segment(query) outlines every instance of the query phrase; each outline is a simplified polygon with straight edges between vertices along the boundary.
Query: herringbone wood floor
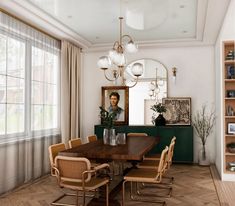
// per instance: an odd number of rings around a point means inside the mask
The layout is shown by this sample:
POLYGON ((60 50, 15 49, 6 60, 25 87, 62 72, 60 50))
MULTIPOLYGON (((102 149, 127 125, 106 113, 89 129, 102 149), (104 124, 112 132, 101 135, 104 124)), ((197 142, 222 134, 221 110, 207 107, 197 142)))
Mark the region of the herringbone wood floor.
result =
MULTIPOLYGON (((192 206, 190 205, 197 206, 205 205, 212 206, 218 206, 220 205, 214 184, 210 171, 210 167, 201 167, 194 165, 173 165, 169 171, 168 175, 173 175, 175 179, 173 186, 173 190, 172 197, 168 198, 165 198, 168 206, 192 206)), ((5 195, 0 198, 0 206, 49 206, 51 202, 62 194, 62 190, 57 186, 56 179, 53 177, 48 176, 30 185, 22 187, 9 194, 5 195)), ((129 201, 127 196, 127 206, 149 205, 157 205, 155 204, 129 201)), ((158 193, 158 189, 154 188, 147 188, 148 192, 154 192, 158 193)), ((117 199, 121 200, 121 193, 117 195, 117 199)))

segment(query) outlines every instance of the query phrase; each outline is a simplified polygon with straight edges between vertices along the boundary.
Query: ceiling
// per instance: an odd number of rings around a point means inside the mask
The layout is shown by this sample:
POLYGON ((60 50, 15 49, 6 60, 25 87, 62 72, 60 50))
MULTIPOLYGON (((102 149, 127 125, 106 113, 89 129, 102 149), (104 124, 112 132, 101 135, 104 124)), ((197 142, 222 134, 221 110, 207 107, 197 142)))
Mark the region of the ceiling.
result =
POLYGON ((1 1, 0 6, 30 22, 36 25, 59 38, 66 38, 88 50, 96 50, 111 46, 119 37, 119 23, 118 16, 124 16, 123 30, 123 34, 129 34, 139 45, 144 47, 181 45, 213 45, 215 42, 220 29, 229 4, 230 0, 136 0, 6 0, 5 3, 1 1))

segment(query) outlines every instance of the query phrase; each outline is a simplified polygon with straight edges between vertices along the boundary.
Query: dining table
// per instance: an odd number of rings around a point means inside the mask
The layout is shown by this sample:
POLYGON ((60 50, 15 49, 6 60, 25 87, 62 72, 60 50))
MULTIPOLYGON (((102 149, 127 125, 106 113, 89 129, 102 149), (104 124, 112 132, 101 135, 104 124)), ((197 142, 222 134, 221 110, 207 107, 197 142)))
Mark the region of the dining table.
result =
MULTIPOLYGON (((136 162, 142 161, 145 154, 149 152, 155 145, 159 143, 160 139, 159 137, 151 136, 132 136, 126 138, 126 144, 120 144, 113 146, 108 144, 104 144, 102 139, 98 139, 97 141, 86 143, 73 148, 67 149, 63 151, 59 152, 59 155, 65 156, 78 157, 85 157, 91 160, 95 160, 98 162, 127 161, 132 163, 132 169, 138 163, 136 162)), ((121 204, 113 198, 116 196, 118 190, 120 190, 121 182, 110 192, 109 199, 109 205, 113 205, 117 206, 121 204)), ((105 200, 101 198, 100 199, 96 199, 92 200, 88 205, 90 206, 97 205, 104 205, 105 200)))
POLYGON ((108 144, 104 144, 102 139, 99 139, 96 141, 80 145, 77 147, 72 148, 59 152, 59 155, 65 156, 80 157, 85 157, 89 159, 112 160, 138 161, 142 160, 144 155, 150 151, 160 140, 160 138, 159 137, 149 136, 134 136, 130 137, 127 137, 126 142, 125 144, 119 144, 115 146, 113 146, 108 144))

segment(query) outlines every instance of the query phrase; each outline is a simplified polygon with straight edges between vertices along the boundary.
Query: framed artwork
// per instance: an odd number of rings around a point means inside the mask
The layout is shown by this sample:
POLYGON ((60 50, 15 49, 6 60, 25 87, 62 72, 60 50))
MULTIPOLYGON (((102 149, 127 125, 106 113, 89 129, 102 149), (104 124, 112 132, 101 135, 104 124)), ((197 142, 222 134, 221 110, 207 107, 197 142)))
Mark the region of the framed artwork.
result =
POLYGON ((164 116, 166 120, 166 125, 191 125, 191 98, 189 97, 177 97, 173 98, 163 98, 163 103, 165 106, 167 111, 164 114, 164 116))
POLYGON ((228 123, 228 134, 235 134, 235 123, 228 123))
POLYGON ((114 109, 117 113, 116 118, 115 117, 114 124, 117 125, 128 125, 129 119, 129 87, 125 86, 105 86, 101 88, 102 90, 102 107, 109 112, 112 112, 114 109))

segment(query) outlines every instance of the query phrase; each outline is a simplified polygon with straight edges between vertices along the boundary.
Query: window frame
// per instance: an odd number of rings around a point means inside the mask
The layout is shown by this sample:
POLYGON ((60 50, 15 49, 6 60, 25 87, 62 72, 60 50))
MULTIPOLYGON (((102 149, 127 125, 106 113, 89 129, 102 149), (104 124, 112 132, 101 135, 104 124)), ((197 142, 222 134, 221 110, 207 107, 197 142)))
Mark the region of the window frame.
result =
MULTIPOLYGON (((6 36, 6 38, 12 38, 25 44, 25 59, 24 78, 22 78, 24 81, 24 132, 19 132, 8 134, 6 129, 7 127, 7 114, 5 117, 5 134, 0 135, 0 142, 4 142, 4 143, 21 140, 25 140, 33 138, 38 138, 43 136, 54 135, 58 135, 60 132, 60 73, 61 69, 60 64, 60 48, 45 50, 43 46, 41 48, 36 45, 44 45, 38 41, 36 44, 27 37, 24 39, 18 35, 9 31, 3 30, 5 29, 0 29, 0 35, 6 36), (57 56, 58 60, 57 85, 56 83, 58 93, 57 96, 57 127, 48 129, 36 130, 32 130, 31 125, 31 116, 32 110, 31 106, 32 90, 32 50, 33 46, 41 49, 51 53, 57 56)), ((6 63, 6 70, 7 68, 7 61, 6 63)), ((6 77, 10 75, 5 74, 6 77)), ((7 105, 7 102, 4 104, 7 105)), ((5 113, 6 114, 6 110, 5 113)))

